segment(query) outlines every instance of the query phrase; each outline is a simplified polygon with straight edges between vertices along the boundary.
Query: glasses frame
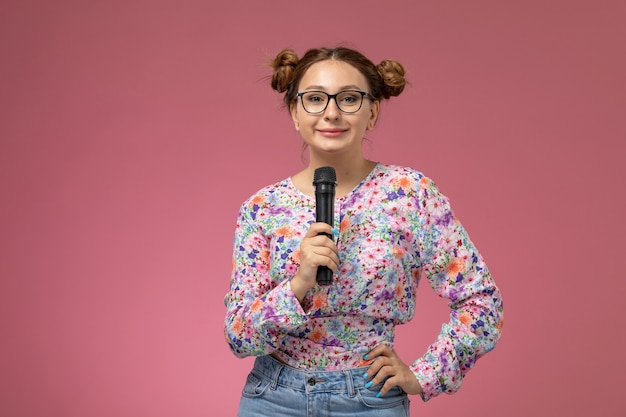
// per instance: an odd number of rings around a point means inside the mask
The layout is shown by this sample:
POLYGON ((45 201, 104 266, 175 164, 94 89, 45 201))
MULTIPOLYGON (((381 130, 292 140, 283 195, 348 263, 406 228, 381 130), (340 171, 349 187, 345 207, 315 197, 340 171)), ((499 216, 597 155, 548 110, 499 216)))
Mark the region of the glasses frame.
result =
POLYGON ((331 99, 334 99, 336 105, 339 110, 343 113, 349 114, 353 114, 357 112, 361 109, 363 102, 364 98, 372 99, 372 96, 367 92, 351 89, 343 90, 335 94, 329 94, 323 91, 319 90, 313 90, 298 92, 296 96, 300 98, 303 108, 307 113, 312 114, 319 114, 324 113, 330 103, 331 99), (303 95, 307 94, 309 93, 320 93, 326 95, 327 99, 326 104, 322 110, 316 112, 312 112, 306 109, 303 100, 303 95), (352 111, 346 111, 342 109, 337 100, 338 95, 349 92, 354 93, 359 93, 361 96, 361 101, 359 106, 356 110, 352 111))

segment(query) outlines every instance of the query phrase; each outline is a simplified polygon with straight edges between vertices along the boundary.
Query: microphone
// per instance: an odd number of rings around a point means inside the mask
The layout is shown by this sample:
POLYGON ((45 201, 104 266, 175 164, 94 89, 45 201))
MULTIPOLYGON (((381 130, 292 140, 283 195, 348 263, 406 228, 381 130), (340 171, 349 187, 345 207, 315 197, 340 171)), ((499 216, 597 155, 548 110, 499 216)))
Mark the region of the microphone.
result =
MULTIPOLYGON (((316 221, 326 223, 332 226, 334 225, 334 205, 336 181, 336 173, 334 167, 326 166, 315 169, 313 184, 315 188, 316 206, 316 221)), ((326 286, 332 284, 332 270, 325 266, 319 266, 317 271, 316 280, 319 285, 326 286)), ((325 234, 329 238, 333 238, 331 234, 325 234)))

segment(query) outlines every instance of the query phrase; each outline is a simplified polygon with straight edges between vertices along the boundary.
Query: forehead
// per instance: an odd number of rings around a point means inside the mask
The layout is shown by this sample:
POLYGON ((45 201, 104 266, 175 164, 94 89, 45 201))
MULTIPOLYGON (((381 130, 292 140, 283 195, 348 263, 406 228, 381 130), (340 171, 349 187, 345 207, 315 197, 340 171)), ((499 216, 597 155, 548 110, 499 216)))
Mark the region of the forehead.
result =
POLYGON ((324 90, 336 90, 347 86, 356 87, 363 90, 368 90, 368 85, 365 76, 353 66, 343 61, 331 60, 325 60, 311 65, 305 73, 300 82, 299 89, 320 88, 324 90))

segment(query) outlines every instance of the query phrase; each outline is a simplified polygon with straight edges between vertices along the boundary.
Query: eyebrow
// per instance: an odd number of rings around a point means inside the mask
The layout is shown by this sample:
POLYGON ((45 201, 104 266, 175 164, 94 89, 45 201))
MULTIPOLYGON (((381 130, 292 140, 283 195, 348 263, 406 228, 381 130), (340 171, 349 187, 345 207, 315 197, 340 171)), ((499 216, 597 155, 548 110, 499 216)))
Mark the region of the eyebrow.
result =
MULTIPOLYGON (((354 85, 348 85, 340 87, 338 91, 351 90, 357 90, 362 91, 362 88, 358 86, 354 85)), ((306 91, 311 90, 315 90, 326 91, 326 88, 322 86, 318 85, 310 85, 312 86, 307 86, 304 90, 306 91)))

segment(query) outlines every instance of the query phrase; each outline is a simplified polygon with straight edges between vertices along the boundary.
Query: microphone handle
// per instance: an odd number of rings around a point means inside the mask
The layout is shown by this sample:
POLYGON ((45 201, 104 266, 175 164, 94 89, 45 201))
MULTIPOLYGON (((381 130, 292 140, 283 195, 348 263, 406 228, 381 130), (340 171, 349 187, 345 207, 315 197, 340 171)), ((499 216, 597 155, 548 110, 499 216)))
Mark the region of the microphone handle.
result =
POLYGON ((332 284, 333 275, 332 270, 325 266, 319 266, 317 272, 316 278, 318 285, 323 286, 327 286, 332 284))
MULTIPOLYGON (((334 226, 334 184, 318 184, 316 192, 316 220, 334 226)), ((325 266, 319 266, 317 272, 316 279, 319 286, 326 286, 331 284, 333 279, 333 274, 332 270, 325 266)), ((324 233, 328 238, 333 239, 333 235, 324 233)))

